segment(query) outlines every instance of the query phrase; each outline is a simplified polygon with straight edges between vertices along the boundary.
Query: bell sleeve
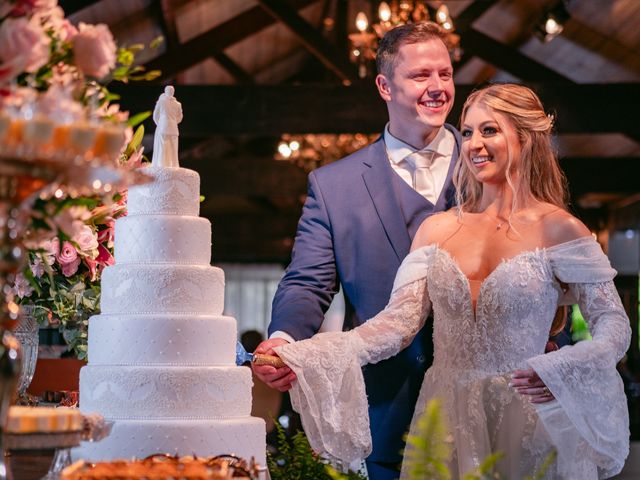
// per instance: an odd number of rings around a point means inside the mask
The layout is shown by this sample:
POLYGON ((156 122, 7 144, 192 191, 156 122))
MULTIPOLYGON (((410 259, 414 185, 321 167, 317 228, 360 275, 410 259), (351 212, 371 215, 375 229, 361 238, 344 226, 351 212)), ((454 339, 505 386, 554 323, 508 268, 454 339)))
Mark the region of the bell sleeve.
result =
POLYGON ((557 450, 560 478, 607 478, 620 472, 629 451, 629 421, 627 404, 622 380, 615 367, 629 347, 631 332, 629 321, 612 280, 616 273, 611 267, 608 260, 595 240, 588 236, 547 249, 551 267, 557 279, 568 286, 568 290, 561 300, 562 304, 577 303, 590 328, 592 338, 550 353, 530 358, 528 362, 557 400, 536 406, 546 433, 557 450))
POLYGON ((278 347, 274 350, 295 373, 297 377, 290 392, 293 407, 301 416, 303 426, 312 448, 336 465, 348 465, 366 458, 372 448, 366 392, 361 367, 366 364, 379 362, 396 354, 409 344, 424 324, 430 308, 430 303, 426 286, 426 266, 428 257, 433 251, 433 247, 424 247, 408 254, 398 271, 388 306, 377 315, 351 331, 320 333, 309 339, 278 347))

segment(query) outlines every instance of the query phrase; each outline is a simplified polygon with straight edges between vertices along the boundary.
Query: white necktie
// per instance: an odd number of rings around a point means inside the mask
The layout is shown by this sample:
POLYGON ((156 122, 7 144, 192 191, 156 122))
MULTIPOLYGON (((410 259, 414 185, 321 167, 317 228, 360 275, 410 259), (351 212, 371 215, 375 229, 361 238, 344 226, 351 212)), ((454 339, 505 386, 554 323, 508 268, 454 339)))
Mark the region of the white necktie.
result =
POLYGON ((435 181, 431 168, 436 153, 432 151, 416 151, 404 158, 414 165, 413 185, 414 189, 428 200, 435 205, 437 199, 435 181))

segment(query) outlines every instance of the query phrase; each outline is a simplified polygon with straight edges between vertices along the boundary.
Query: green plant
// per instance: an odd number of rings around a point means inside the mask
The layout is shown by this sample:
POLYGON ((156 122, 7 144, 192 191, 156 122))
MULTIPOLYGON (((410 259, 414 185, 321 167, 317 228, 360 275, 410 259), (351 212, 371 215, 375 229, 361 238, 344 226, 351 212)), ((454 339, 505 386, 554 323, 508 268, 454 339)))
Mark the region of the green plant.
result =
POLYGON ((277 452, 273 454, 269 453, 267 457, 267 463, 270 475, 272 480, 365 480, 363 476, 351 471, 346 474, 341 474, 327 464, 328 463, 312 450, 304 433, 299 431, 289 438, 284 429, 276 420, 275 425, 277 432, 277 452))
MULTIPOLYGON (((448 430, 441 409, 440 400, 434 399, 427 404, 425 411, 418 420, 415 434, 407 436, 407 444, 414 447, 405 451, 404 468, 408 471, 410 480, 447 480, 453 477, 448 467, 447 462, 451 452, 448 430)), ((498 452, 487 456, 477 468, 463 476, 463 480, 507 480, 498 473, 494 472, 495 466, 504 455, 498 452)), ((541 480, 556 458, 556 452, 552 451, 545 459, 539 470, 522 480, 541 480)))

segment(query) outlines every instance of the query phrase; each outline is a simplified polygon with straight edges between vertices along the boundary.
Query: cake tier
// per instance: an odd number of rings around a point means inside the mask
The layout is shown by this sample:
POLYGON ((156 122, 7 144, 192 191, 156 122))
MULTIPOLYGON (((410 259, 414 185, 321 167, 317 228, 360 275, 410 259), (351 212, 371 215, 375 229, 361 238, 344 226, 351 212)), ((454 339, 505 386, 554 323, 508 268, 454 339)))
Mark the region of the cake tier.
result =
POLYGON ((183 316, 157 314, 153 315, 113 315, 104 314, 91 317, 89 324, 88 346, 91 365, 195 365, 235 365, 235 347, 237 336, 236 322, 234 318, 225 316, 193 315, 183 316))
POLYGON ((117 264, 138 262, 145 263, 168 263, 209 265, 211 261, 211 224, 207 218, 172 215, 130 215, 117 220, 115 226, 115 259, 117 264))
POLYGON ((104 269, 102 276, 101 312, 106 313, 197 313, 219 315, 223 312, 224 298, 224 274, 221 269, 207 265, 143 264, 117 264, 104 269))
MULTIPOLYGON (((260 418, 252 417, 242 417, 229 419, 183 420, 115 420, 109 436, 98 442, 83 442, 83 446, 73 450, 72 455, 75 459, 83 459, 91 461, 97 461, 117 459, 143 458, 156 453, 164 453, 182 455, 211 456, 230 454, 249 460, 253 458, 261 465, 265 466, 266 446, 265 422, 260 418)), ((88 412, 83 406, 82 412, 88 412)))
POLYGON ((109 366, 89 364, 80 370, 80 404, 85 412, 97 412, 108 418, 140 419, 179 418, 189 419, 245 416, 251 413, 252 373, 248 367, 225 366, 199 367, 153 366, 109 366))
POLYGON ((168 214, 194 216, 199 216, 200 192, 200 179, 198 173, 189 169, 181 168, 147 167, 141 171, 152 177, 153 181, 143 185, 129 187, 127 204, 129 215, 144 214, 168 214))

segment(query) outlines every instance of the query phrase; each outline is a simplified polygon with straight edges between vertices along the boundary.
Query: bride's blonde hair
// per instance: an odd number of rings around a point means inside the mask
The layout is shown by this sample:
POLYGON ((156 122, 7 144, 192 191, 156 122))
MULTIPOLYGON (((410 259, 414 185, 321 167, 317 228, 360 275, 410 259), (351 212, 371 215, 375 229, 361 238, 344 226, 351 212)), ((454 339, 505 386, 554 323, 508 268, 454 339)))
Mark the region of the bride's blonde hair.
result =
MULTIPOLYGON (((565 210, 568 195, 566 178, 559 166, 556 151, 552 144, 551 133, 553 125, 552 117, 546 114, 539 98, 530 88, 521 85, 505 83, 507 84, 494 84, 472 92, 464 104, 461 116, 462 125, 470 107, 475 104, 481 104, 503 115, 512 125, 517 133, 521 148, 520 159, 517 169, 517 185, 513 184, 512 165, 513 154, 509 150, 506 180, 514 194, 510 216, 521 206, 526 205, 531 199, 552 204, 565 210)), ((454 184, 456 188, 456 198, 459 212, 477 212, 482 196, 482 185, 472 174, 465 161, 461 159, 457 164, 454 173, 454 184)), ((550 336, 556 335, 564 328, 568 312, 566 307, 559 307, 551 326, 550 336)))
MULTIPOLYGON (((539 98, 530 88, 520 85, 508 84, 494 84, 472 92, 464 104, 461 117, 462 124, 470 107, 475 104, 481 104, 503 115, 512 125, 517 133, 521 148, 519 165, 517 167, 517 185, 514 185, 512 163, 513 153, 509 153, 506 179, 514 194, 513 198, 512 213, 532 199, 553 204, 566 210, 567 191, 566 179, 558 164, 557 155, 552 143, 551 132, 553 125, 552 117, 546 114, 539 98)), ((457 164, 454 174, 454 183, 456 187, 458 207, 463 211, 476 212, 479 206, 482 195, 482 184, 474 178, 465 161, 460 160, 457 164)))

